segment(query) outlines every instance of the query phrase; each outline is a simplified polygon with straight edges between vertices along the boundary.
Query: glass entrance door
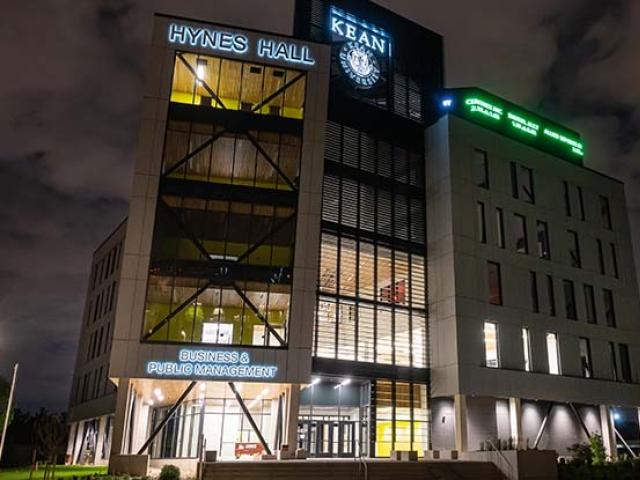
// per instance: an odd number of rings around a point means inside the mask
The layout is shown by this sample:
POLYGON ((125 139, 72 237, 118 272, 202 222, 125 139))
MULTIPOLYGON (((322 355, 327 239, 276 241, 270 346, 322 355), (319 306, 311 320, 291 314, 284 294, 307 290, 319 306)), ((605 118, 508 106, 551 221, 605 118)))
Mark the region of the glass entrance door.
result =
POLYGON ((311 457, 351 457, 355 456, 356 450, 356 435, 357 421, 313 420, 304 420, 299 422, 298 427, 298 444, 299 448, 306 448, 311 457))

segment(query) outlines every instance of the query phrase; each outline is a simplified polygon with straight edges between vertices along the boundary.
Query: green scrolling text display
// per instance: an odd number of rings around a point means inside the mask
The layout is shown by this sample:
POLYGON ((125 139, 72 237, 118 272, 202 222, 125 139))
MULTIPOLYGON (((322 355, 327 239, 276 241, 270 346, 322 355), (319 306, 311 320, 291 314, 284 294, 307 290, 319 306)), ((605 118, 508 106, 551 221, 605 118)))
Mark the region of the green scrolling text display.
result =
POLYGON ((535 147, 581 165, 585 150, 584 144, 578 134, 542 118, 499 98, 477 89, 461 89, 448 92, 442 102, 443 108, 449 108, 453 113, 490 128, 517 140, 530 144, 535 147))

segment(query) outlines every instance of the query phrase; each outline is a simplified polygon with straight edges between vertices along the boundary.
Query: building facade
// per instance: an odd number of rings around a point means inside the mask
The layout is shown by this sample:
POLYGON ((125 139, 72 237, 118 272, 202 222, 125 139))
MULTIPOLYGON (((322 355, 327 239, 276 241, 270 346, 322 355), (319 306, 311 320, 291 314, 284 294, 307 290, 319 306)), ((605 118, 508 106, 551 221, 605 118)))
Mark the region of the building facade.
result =
MULTIPOLYGON (((125 238, 116 270, 117 292, 102 376, 84 359, 97 327, 83 326, 71 402, 72 437, 68 451, 72 463, 97 462, 125 454, 149 454, 152 466, 168 462, 193 469, 202 450, 215 450, 223 460, 277 452, 281 447, 302 448, 315 457, 388 457, 392 450, 482 449, 497 442, 559 449, 601 431, 610 450, 638 438, 640 327, 633 315, 639 303, 623 184, 583 167, 584 145, 578 134, 479 89, 444 90, 442 37, 374 4, 363 1, 298 0, 291 37, 163 15, 155 15, 145 91, 144 110, 128 220, 112 237, 125 238), (87 374, 110 384, 108 409, 82 407, 87 374)), ((92 311, 95 294, 90 288, 87 311, 92 311)))

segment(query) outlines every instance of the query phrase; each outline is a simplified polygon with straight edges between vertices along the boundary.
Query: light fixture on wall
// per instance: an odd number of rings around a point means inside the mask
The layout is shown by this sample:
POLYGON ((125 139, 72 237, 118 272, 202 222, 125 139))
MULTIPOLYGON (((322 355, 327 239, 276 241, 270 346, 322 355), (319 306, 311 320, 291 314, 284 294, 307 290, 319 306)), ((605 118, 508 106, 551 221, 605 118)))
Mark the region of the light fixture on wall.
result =
POLYGON ((205 59, 197 59, 196 64, 196 75, 198 79, 198 80, 202 80, 205 78, 205 74, 207 65, 207 60, 205 59))

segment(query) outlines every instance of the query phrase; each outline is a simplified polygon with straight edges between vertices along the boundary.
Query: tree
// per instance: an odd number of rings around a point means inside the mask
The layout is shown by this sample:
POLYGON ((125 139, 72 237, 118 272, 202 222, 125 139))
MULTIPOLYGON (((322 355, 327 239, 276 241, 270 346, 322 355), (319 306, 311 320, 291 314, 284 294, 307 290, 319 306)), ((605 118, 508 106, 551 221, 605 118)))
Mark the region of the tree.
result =
MULTIPOLYGON (((41 410, 35 418, 34 433, 36 446, 48 465, 53 465, 54 470, 58 455, 64 452, 64 448, 66 432, 63 415, 59 414, 54 414, 41 410)), ((48 467, 45 471, 44 478, 48 479, 48 467)), ((55 470, 51 473, 55 474, 55 470)))

